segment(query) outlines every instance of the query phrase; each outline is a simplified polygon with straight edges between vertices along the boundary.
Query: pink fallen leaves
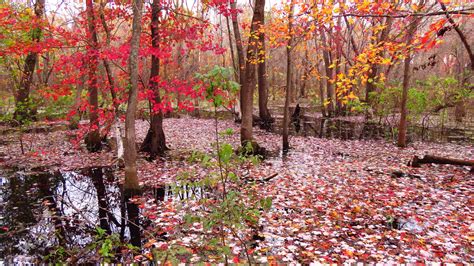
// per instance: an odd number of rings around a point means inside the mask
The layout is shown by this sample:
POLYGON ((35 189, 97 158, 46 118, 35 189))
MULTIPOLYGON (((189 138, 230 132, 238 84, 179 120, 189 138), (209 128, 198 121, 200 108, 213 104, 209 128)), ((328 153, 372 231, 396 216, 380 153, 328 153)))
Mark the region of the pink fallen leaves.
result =
MULTIPOLYGON (((277 172, 277 177, 258 185, 259 196, 273 198, 271 211, 264 214, 260 221, 263 231, 258 234, 265 237, 252 253, 259 261, 302 262, 307 263, 312 261, 329 262, 357 261, 414 262, 434 261, 443 262, 465 262, 474 260, 472 252, 474 214, 472 209, 473 201, 474 181, 468 169, 462 167, 429 165, 418 168, 411 168, 405 165, 413 156, 427 153, 466 159, 474 158, 474 148, 450 144, 416 143, 407 149, 401 150, 388 143, 380 141, 348 141, 312 138, 292 137, 291 142, 293 149, 286 158, 270 158, 257 167, 246 169, 252 179, 260 179, 277 172), (391 177, 392 171, 400 171, 417 177, 391 177)), ((139 161, 139 172, 144 185, 153 186, 174 182, 179 171, 191 171, 199 178, 206 175, 206 171, 196 164, 189 164, 184 160, 190 150, 212 151, 212 120, 182 119, 165 119, 164 126, 174 160, 139 161)), ((112 152, 88 153, 83 148, 77 149, 68 141, 64 131, 45 134, 25 134, 24 141, 33 147, 36 157, 29 153, 22 155, 16 137, 6 134, 0 139, 7 144, 0 146, 1 164, 28 167, 40 165, 54 165, 63 169, 70 169, 94 165, 111 165, 114 161, 112 152)), ((185 209, 177 209, 173 200, 162 202, 144 202, 144 212, 162 232, 174 234, 166 245, 182 245, 195 250, 203 227, 197 225, 187 231, 180 230, 185 209)), ((256 139, 269 150, 277 150, 280 142, 280 136, 256 130, 256 139)), ((233 246, 235 260, 245 260, 237 240, 229 236, 229 244, 233 246)), ((148 126, 146 122, 137 121, 138 140, 143 140, 148 126)), ((230 127, 237 131, 238 126, 226 120, 219 123, 220 131, 230 127)), ((198 211, 202 207, 195 201, 191 201, 185 210, 198 211)), ((236 147, 239 143, 238 135, 224 138, 236 147)))

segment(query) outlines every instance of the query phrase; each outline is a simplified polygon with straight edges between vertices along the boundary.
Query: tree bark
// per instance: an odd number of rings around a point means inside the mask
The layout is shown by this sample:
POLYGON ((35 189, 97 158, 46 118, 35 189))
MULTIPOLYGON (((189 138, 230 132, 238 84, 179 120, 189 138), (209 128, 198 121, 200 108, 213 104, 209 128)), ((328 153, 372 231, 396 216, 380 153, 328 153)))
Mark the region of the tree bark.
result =
MULTIPOLYGON (((38 52, 34 52, 32 51, 27 54, 25 61, 23 70, 20 81, 19 88, 16 94, 16 103, 14 117, 20 124, 24 124, 28 120, 32 120, 33 112, 30 100, 30 91, 33 80, 33 76, 34 72, 38 59, 38 52)), ((41 20, 44 14, 45 6, 45 0, 37 0, 35 3, 34 10, 35 16, 37 20, 41 20)), ((39 43, 42 33, 41 25, 36 28, 33 28, 31 32, 31 36, 33 43, 39 43)))
POLYGON ((108 233, 106 234, 111 234, 111 229, 110 224, 108 219, 109 215, 108 216, 110 209, 107 200, 107 193, 103 178, 103 173, 101 168, 91 168, 88 173, 92 180, 92 182, 96 190, 97 196, 98 206, 99 222, 100 228, 104 229, 108 233))
POLYGON ((289 124, 289 107, 292 88, 292 78, 293 70, 292 59, 293 39, 293 35, 292 31, 293 25, 293 14, 295 2, 291 0, 290 5, 290 10, 288 16, 288 41, 286 49, 287 59, 286 87, 286 93, 284 109, 284 113, 282 129, 282 141, 283 139, 282 148, 284 153, 289 150, 289 128, 288 130, 289 124))
POLYGON ((422 163, 423 164, 446 164, 462 166, 469 166, 474 167, 474 160, 466 160, 456 159, 444 157, 430 155, 426 155, 422 158, 417 157, 419 156, 414 156, 414 157, 410 163, 410 166, 415 167, 420 167, 422 163))
POLYGON ((438 1, 443 11, 446 12, 446 16, 449 22, 453 27, 457 33, 467 52, 471 63, 471 71, 474 71, 474 54, 468 42, 466 37, 462 31, 460 29, 451 16, 448 12, 446 6, 440 1, 438 1))
POLYGON ((125 141, 124 145, 125 151, 124 157, 125 169, 124 196, 126 202, 131 239, 131 244, 137 247, 141 247, 141 238, 139 224, 139 213, 138 206, 129 200, 133 197, 141 194, 137 172, 136 161, 137 157, 136 142, 136 137, 135 122, 137 106, 138 82, 138 55, 140 43, 141 26, 142 8, 143 4, 142 0, 134 0, 132 3, 133 12, 132 35, 130 46, 129 67, 130 81, 130 85, 125 124, 125 141))
POLYGON ((320 31, 321 37, 321 39, 323 47, 323 59, 325 67, 326 79, 326 85, 327 99, 328 103, 326 107, 327 114, 330 118, 333 114, 334 110, 334 94, 333 85, 331 81, 333 77, 333 70, 329 67, 332 63, 330 51, 328 51, 329 48, 327 47, 328 43, 326 39, 326 34, 323 29, 320 31))
MULTIPOLYGON (((123 137, 119 117, 119 104, 115 90, 116 87, 112 71, 109 60, 107 58, 103 58, 103 62, 106 73, 112 100, 112 104, 114 108, 114 120, 112 126, 112 128, 116 142, 117 148, 116 152, 119 163, 123 163, 123 155, 124 151, 123 144, 123 137)), ((111 40, 110 31, 107 24, 104 12, 104 6, 106 5, 106 1, 101 1, 99 9, 99 15, 104 31, 106 35, 106 47, 109 48, 111 40)))
MULTIPOLYGON (((242 121, 241 124, 241 142, 242 146, 245 146, 253 141, 253 119, 252 115, 253 111, 253 89, 255 86, 255 65, 249 64, 249 62, 245 63, 244 53, 238 22, 237 14, 234 11, 231 16, 233 26, 238 58, 239 71, 240 95, 240 108, 242 121), (249 67, 254 70, 252 71, 246 68, 249 67), (246 76, 250 75, 250 77, 246 76)), ((249 45, 247 48, 247 60, 255 53, 250 46, 253 38, 249 38, 249 45)), ((236 1, 231 1, 230 5, 232 9, 236 10, 236 1)), ((254 27, 252 18, 251 34, 254 27)))
POLYGON ((301 79, 301 83, 300 90, 299 89, 300 94, 299 97, 304 98, 306 97, 306 86, 309 79, 309 76, 311 69, 309 65, 309 54, 307 44, 305 47, 305 53, 302 64, 303 72, 301 79))
MULTIPOLYGON (((152 54, 151 64, 150 79, 149 84, 154 93, 154 99, 150 101, 151 109, 151 121, 149 130, 143 143, 140 150, 149 152, 151 158, 156 158, 156 156, 161 155, 168 149, 166 145, 166 140, 163 128, 163 114, 162 110, 155 110, 155 105, 159 105, 161 102, 161 98, 158 84, 155 79, 159 76, 160 66, 160 58, 152 54)), ((151 30, 152 46, 155 49, 159 49, 160 45, 159 26, 159 19, 161 8, 160 0, 153 0, 151 8, 152 8, 151 30)))
MULTIPOLYGON (((109 89, 111 94, 113 107, 114 107, 115 114, 116 116, 118 115, 119 107, 115 90, 115 84, 113 75, 109 60, 107 58, 103 58, 103 61, 104 67, 106 71, 107 78, 109 85, 109 89)), ((107 24, 104 12, 104 7, 106 3, 106 1, 101 1, 99 9, 99 17, 106 36, 106 48, 109 49, 111 40, 110 31, 107 24)))
MULTIPOLYGON (((371 66, 368 75, 368 80, 366 86, 366 92, 365 99, 366 103, 370 106, 372 106, 371 100, 370 98, 370 94, 376 90, 375 82, 380 70, 378 65, 376 64, 378 63, 371 63, 371 66)), ((392 18, 387 18, 385 22, 385 28, 381 31, 380 36, 377 36, 374 32, 374 38, 376 38, 374 45, 380 46, 381 45, 385 42, 389 35, 391 28, 393 20, 392 18)), ((381 55, 382 57, 384 53, 382 50, 381 55)), ((379 54, 375 55, 379 57, 379 54)))
POLYGON ((232 66, 234 70, 235 81, 238 82, 239 80, 239 67, 237 64, 235 57, 234 47, 230 25, 229 18, 230 17, 226 16, 226 23, 228 34, 229 44, 232 62, 232 66))
MULTIPOLYGON (((399 124, 398 133, 398 143, 397 143, 399 147, 407 147, 407 137, 406 139, 407 131, 407 118, 408 112, 407 107, 408 93, 410 82, 411 75, 410 74, 410 65, 412 58, 411 48, 408 47, 406 58, 404 60, 403 85, 402 89, 401 108, 400 120, 399 124)), ((412 42, 418 26, 420 19, 416 18, 409 27, 407 33, 407 45, 410 46, 412 42)))
POLYGON ((89 151, 96 152, 100 150, 101 148, 100 127, 98 117, 98 85, 97 80, 98 58, 98 42, 96 26, 96 21, 93 8, 93 0, 86 0, 86 8, 89 40, 88 55, 88 75, 89 79, 88 83, 89 97, 89 123, 90 127, 89 132, 86 138, 86 144, 89 151))
POLYGON ((256 25, 256 29, 258 32, 258 47, 257 51, 258 57, 258 65, 257 69, 258 81, 258 96, 259 110, 260 124, 262 128, 266 129, 270 129, 273 122, 270 112, 268 108, 268 87, 266 67, 266 57, 265 38, 265 34, 262 29, 264 26, 264 16, 265 0, 256 0, 255 4, 255 8, 254 15, 256 25))

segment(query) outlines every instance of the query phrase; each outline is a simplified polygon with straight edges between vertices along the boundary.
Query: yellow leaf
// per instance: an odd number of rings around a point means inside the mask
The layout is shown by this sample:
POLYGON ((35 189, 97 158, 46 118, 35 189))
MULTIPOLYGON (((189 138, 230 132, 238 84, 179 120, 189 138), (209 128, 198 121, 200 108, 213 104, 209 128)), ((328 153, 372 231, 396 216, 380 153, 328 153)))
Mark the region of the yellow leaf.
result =
POLYGON ((323 104, 326 108, 331 102, 330 100, 326 99, 323 104))
POLYGON ((358 97, 351 91, 347 97, 349 100, 357 99, 358 97))

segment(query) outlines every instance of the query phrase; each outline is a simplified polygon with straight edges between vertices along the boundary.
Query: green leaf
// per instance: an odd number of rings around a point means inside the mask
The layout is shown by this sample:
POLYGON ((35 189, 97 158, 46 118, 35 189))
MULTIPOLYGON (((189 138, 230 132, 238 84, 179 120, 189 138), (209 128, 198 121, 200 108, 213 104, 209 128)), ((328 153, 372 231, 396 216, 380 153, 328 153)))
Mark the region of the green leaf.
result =
POLYGON ((221 162, 225 164, 229 163, 233 153, 233 149, 231 145, 226 143, 222 145, 219 151, 219 155, 221 162))

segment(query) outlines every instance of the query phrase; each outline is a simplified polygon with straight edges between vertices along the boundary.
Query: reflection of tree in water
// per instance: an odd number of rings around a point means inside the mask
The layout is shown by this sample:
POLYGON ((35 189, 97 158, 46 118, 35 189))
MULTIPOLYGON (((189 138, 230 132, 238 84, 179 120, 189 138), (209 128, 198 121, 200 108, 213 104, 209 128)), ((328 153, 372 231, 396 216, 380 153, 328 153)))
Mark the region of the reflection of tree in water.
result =
MULTIPOLYGON (((125 231, 120 229, 120 224, 116 217, 120 217, 120 191, 111 170, 106 168, 96 168, 94 169, 86 169, 76 172, 64 172, 16 173, 5 179, 5 183, 1 188, 0 212, 1 218, 0 226, 9 230, 0 231, 0 258, 7 259, 20 255, 29 255, 43 259, 46 255, 50 254, 60 246, 70 250, 77 248, 82 249, 93 240, 97 225, 109 232, 125 231)), ((85 258, 88 254, 82 254, 85 258)))

